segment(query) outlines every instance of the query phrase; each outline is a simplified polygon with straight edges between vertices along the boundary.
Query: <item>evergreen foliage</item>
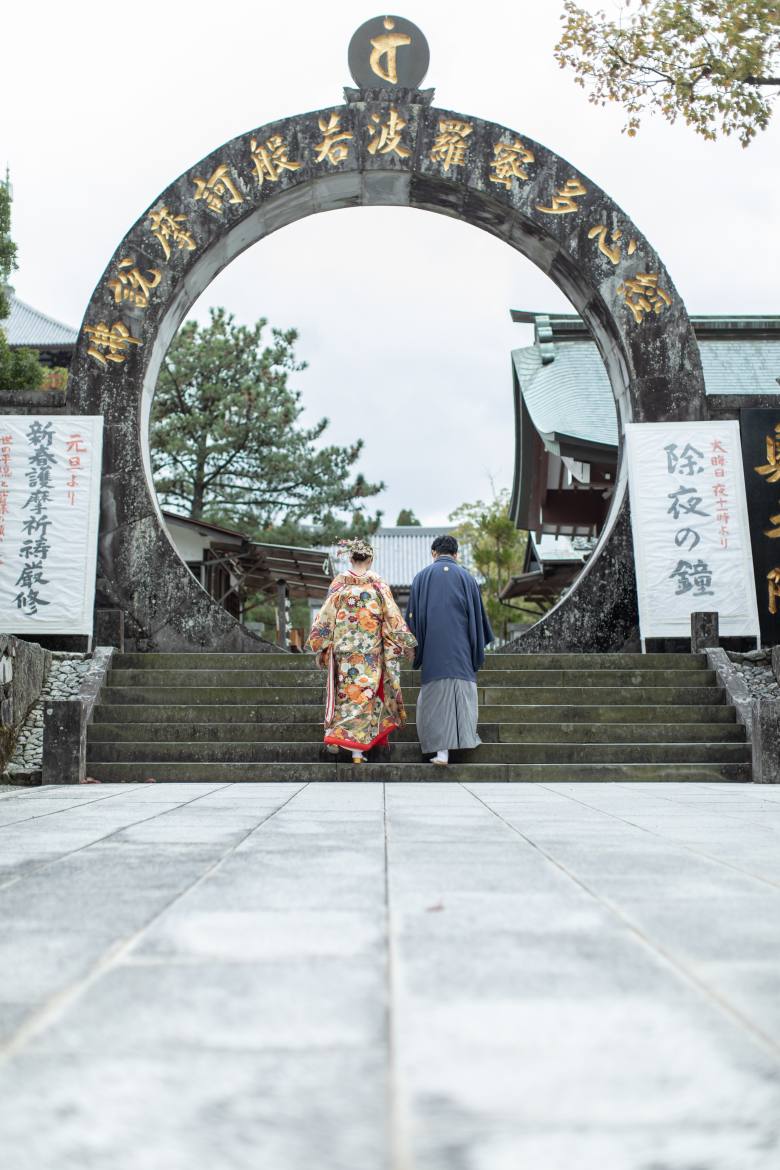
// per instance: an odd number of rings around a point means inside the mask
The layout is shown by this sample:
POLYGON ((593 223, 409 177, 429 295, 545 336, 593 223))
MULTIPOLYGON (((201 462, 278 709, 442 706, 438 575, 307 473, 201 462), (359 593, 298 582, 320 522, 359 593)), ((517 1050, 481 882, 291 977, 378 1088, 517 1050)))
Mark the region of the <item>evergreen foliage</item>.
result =
POLYGON ((35 351, 27 349, 11 349, 1 328, 0 329, 0 389, 16 391, 33 390, 40 388, 44 374, 44 369, 39 362, 35 351))
MULTIPOLYGON (((0 390, 26 390, 37 389, 42 383, 44 371, 34 351, 26 349, 11 350, 0 324, 0 390)), ((17 248, 11 237, 11 198, 8 180, 0 183, 0 323, 10 315, 9 283, 12 272, 17 268, 17 248)))
POLYGON ((408 526, 417 527, 421 526, 421 523, 413 511, 414 510, 404 508, 399 513, 396 522, 396 526, 408 526))
POLYGON ((370 525, 379 519, 365 516, 365 502, 385 486, 368 482, 353 470, 364 444, 360 439, 346 447, 317 445, 329 422, 325 418, 308 428, 301 425, 301 394, 289 385, 290 376, 306 367, 294 354, 297 331, 273 329, 267 345, 264 340, 265 318, 250 327, 236 324, 233 316, 221 308, 212 309, 209 325, 186 322, 172 344, 159 375, 151 425, 152 464, 160 502, 194 517, 238 528, 258 540, 314 544, 346 527, 370 525))
POLYGON ((11 219, 11 199, 9 187, 7 182, 0 182, 0 321, 6 319, 10 312, 10 304, 8 299, 7 288, 12 273, 17 267, 16 259, 17 249, 10 235, 11 219))
POLYGON ((302 547, 329 547, 342 538, 360 537, 369 538, 380 527, 382 516, 381 510, 371 515, 364 511, 355 510, 349 520, 339 517, 332 513, 325 515, 319 523, 303 522, 285 517, 281 522, 251 529, 252 538, 261 543, 281 544, 302 547))

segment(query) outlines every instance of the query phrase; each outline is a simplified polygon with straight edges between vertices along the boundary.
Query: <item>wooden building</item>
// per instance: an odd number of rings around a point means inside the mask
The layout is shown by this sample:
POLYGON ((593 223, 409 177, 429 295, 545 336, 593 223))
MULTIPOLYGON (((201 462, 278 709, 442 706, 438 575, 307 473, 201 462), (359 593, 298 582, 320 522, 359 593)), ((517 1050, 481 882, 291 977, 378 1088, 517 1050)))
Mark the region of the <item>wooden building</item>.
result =
POLYGON ((308 601, 315 610, 324 599, 335 570, 328 550, 253 542, 240 532, 164 510, 162 514, 171 540, 190 571, 206 591, 234 617, 252 626, 252 598, 264 596, 276 605, 276 641, 281 645, 301 649, 305 631, 290 629, 288 603, 290 599, 308 601))
MULTIPOLYGON (((538 539, 529 542, 527 562, 501 595, 506 600, 540 588, 545 564, 555 571, 547 575, 548 586, 565 571, 548 537, 564 538, 571 582, 581 566, 569 555, 575 543, 588 542, 592 550, 606 520, 618 471, 619 441, 616 407, 604 364, 585 322, 577 314, 545 314, 512 310, 512 320, 534 327, 533 344, 511 352, 516 435, 514 477, 510 513, 518 528, 526 529, 538 539)), ((780 316, 691 316, 700 350, 710 417, 737 418, 742 406, 768 406, 780 403, 780 316)), ((581 543, 579 551, 587 554, 587 546, 581 543)))

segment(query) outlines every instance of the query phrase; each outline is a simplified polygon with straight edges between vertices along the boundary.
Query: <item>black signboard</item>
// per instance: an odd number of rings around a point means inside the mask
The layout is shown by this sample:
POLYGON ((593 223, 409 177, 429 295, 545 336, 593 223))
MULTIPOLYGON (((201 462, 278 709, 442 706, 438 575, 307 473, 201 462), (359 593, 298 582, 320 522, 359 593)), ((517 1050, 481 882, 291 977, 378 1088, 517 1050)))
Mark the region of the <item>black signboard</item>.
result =
POLYGON ((780 644, 780 406, 776 408, 742 408, 741 413, 741 436, 747 503, 762 642, 764 646, 780 644))

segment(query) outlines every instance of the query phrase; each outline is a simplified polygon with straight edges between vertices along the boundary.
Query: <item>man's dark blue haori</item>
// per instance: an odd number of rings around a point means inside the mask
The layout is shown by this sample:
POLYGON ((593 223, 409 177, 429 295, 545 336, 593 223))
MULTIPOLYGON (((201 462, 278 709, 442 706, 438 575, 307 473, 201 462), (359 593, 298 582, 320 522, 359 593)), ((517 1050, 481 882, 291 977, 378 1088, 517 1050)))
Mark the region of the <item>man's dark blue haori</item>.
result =
POLYGON ((459 679, 475 682, 478 671, 484 662, 486 645, 493 641, 493 634, 476 580, 453 557, 442 555, 416 575, 412 584, 406 619, 417 640, 417 646, 414 667, 421 670, 422 685, 441 679, 459 679))

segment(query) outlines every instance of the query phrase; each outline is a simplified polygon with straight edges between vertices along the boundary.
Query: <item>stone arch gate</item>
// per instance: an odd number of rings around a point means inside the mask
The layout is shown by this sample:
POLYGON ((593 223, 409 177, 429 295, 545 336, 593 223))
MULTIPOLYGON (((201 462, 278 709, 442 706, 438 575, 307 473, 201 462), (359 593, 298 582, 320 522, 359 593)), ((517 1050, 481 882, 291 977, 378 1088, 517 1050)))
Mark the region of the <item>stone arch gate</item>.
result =
MULTIPOLYGON (((233 138, 177 178, 130 229, 114 254, 87 307, 68 386, 68 407, 75 414, 103 414, 105 429, 97 592, 97 607, 122 608, 130 645, 142 650, 272 650, 232 618, 203 590, 179 557, 163 525, 152 482, 148 444, 150 410, 159 368, 169 345, 189 309, 213 278, 241 252, 272 232, 314 213, 363 205, 411 207, 448 215, 487 231, 529 258, 561 289, 589 326, 605 363, 616 402, 621 432, 626 422, 701 418, 706 410, 699 350, 684 306, 654 250, 620 208, 595 183, 554 152, 511 129, 430 105, 432 90, 346 90, 347 103, 271 123, 233 138)), ((622 649, 636 626, 634 575, 625 476, 620 474, 606 528, 584 572, 566 597, 514 645, 518 651, 622 649)), ((290 256, 304 281, 305 258, 290 256)))

